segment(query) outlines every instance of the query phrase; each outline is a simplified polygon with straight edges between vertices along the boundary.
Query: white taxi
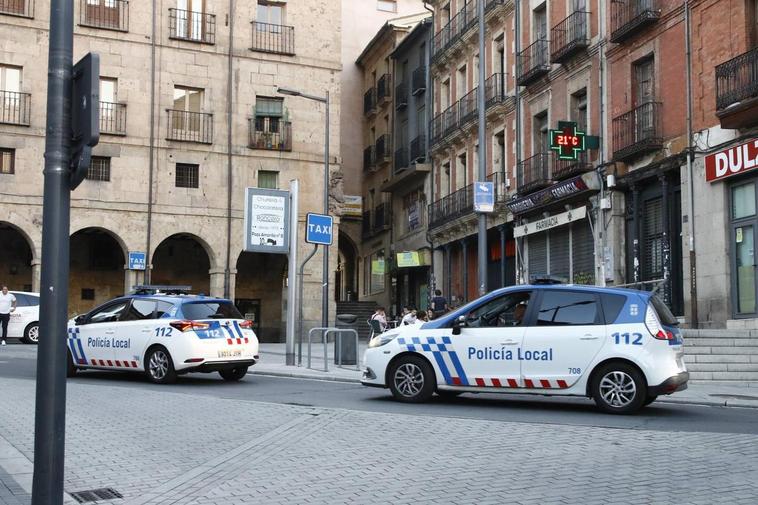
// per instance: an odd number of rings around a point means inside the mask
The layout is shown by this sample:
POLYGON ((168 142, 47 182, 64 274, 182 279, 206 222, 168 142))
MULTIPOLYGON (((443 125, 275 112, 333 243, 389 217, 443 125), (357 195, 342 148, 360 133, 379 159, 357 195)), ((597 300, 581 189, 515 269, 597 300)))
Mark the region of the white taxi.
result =
POLYGON ((39 335, 39 313, 40 297, 39 293, 16 291, 10 291, 16 299, 16 307, 15 311, 11 312, 8 327, 8 337, 21 339, 24 342, 30 344, 37 344, 39 335))
POLYGON ((374 337, 364 355, 362 384, 369 386, 389 388, 396 399, 406 402, 427 401, 435 392, 441 396, 453 396, 468 392, 536 393, 544 395, 584 396, 592 398, 601 410, 611 413, 631 413, 652 402, 659 396, 686 389, 689 376, 683 360, 683 342, 676 318, 655 294, 634 290, 565 285, 524 285, 497 290, 439 319, 422 324, 399 327, 374 337))
MULTIPOLYGON (((237 381, 244 377, 249 367, 258 361, 259 344, 250 321, 245 320, 230 300, 198 295, 166 294, 156 292, 116 298, 68 322, 68 376, 73 376, 78 370, 95 369, 142 372, 151 382, 168 383, 175 381, 177 375, 192 372, 218 372, 226 381, 237 381)), ((140 290, 149 293, 155 290, 140 290)))

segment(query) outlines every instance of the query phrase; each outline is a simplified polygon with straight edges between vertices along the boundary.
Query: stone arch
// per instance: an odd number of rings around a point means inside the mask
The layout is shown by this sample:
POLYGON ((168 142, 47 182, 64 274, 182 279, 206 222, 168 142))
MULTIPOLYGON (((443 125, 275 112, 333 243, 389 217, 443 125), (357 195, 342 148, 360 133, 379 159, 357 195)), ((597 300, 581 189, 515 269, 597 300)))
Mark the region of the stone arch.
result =
POLYGON ((285 279, 287 266, 287 256, 282 254, 256 253, 241 251, 236 258, 235 293, 235 303, 242 313, 254 320, 256 333, 260 340, 268 342, 276 342, 283 341, 285 322, 285 312, 284 308, 286 297, 285 279))
POLYGON ((152 254, 151 263, 152 267, 151 278, 151 284, 188 285, 192 287, 192 292, 210 294, 211 290, 210 276, 212 272, 215 261, 212 249, 208 243, 196 235, 189 233, 173 233, 158 242, 152 254))
POLYGON ((6 284, 11 289, 32 291, 35 287, 35 270, 38 265, 38 261, 35 257, 36 249, 33 241, 28 233, 21 227, 5 221, 0 221, 0 261, 0 284, 6 284))
POLYGON ((338 258, 337 271, 335 277, 335 299, 339 301, 358 301, 358 275, 359 271, 358 266, 359 250, 356 243, 347 234, 340 230, 338 237, 338 258))
POLYGON ((119 234, 107 228, 99 226, 80 227, 70 235, 69 313, 82 313, 88 311, 97 305, 115 297, 125 294, 125 275, 124 270, 127 262, 128 248, 119 234))

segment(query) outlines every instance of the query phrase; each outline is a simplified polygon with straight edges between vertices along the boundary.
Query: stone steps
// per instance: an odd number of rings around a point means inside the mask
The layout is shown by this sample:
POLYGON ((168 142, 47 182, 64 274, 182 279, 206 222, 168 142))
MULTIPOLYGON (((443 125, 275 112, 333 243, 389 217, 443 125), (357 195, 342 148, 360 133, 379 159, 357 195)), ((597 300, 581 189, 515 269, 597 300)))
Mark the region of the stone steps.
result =
POLYGON ((754 330, 740 330, 729 329, 725 330, 684 330, 685 352, 685 362, 690 373, 691 380, 721 381, 734 382, 758 381, 758 332, 754 330))

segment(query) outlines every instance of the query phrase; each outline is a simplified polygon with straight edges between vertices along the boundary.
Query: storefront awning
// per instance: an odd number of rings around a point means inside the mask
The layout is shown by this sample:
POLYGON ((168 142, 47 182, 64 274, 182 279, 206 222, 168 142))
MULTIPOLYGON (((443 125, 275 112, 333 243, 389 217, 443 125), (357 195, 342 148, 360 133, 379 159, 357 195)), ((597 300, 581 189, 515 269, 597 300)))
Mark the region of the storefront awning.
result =
POLYGON ((537 209, 572 197, 587 191, 598 191, 600 188, 600 182, 597 175, 593 172, 589 172, 555 184, 549 187, 524 197, 505 203, 509 210, 515 215, 523 214, 537 209))

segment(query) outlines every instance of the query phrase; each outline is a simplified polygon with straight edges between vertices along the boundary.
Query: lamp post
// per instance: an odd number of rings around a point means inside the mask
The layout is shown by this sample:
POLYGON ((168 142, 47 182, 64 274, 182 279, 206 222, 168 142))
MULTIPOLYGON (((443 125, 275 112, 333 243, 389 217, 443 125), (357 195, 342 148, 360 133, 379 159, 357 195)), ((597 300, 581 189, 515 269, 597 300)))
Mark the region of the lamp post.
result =
MULTIPOLYGON (((322 97, 305 93, 300 91, 282 87, 276 87, 279 94, 303 98, 323 103, 325 104, 325 137, 324 160, 324 185, 323 189, 324 207, 323 214, 329 215, 329 108, 329 92, 325 90, 325 96, 322 97)), ((323 245, 324 254, 323 254, 322 289, 322 327, 328 327, 328 297, 329 275, 329 245, 323 245)))

